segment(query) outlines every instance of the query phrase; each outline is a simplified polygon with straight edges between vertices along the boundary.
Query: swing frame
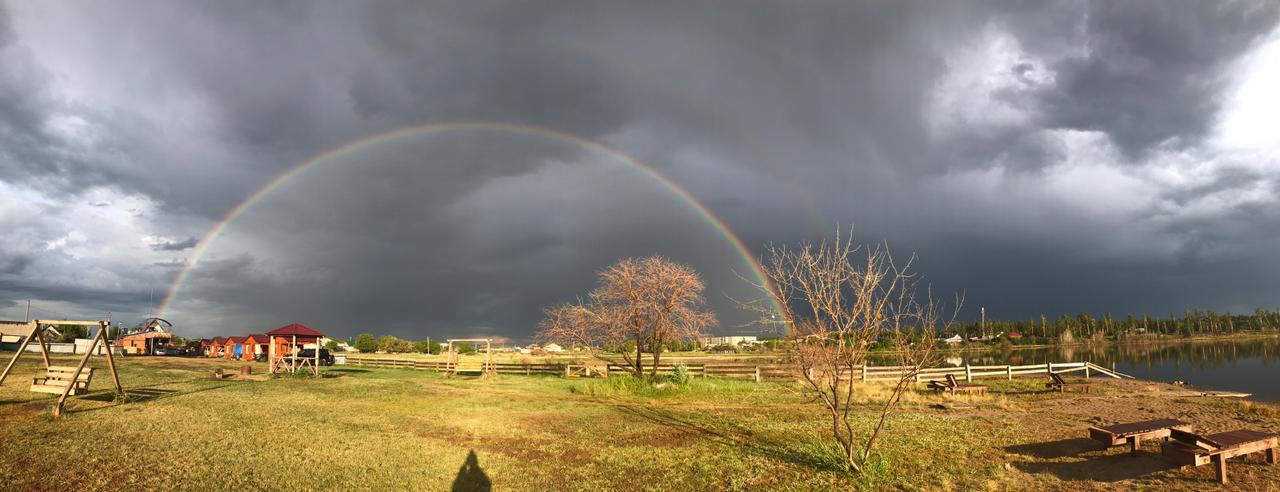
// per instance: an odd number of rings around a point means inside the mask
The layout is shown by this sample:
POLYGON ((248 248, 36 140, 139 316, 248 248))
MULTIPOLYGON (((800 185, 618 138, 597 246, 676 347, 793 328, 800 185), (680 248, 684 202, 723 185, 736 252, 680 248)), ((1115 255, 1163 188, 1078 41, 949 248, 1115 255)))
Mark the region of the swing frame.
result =
POLYGON ((488 379, 496 373, 496 367, 493 362, 492 343, 492 339, 484 338, 476 338, 472 339, 448 339, 446 344, 448 357, 447 358, 445 375, 448 377, 457 376, 459 367, 458 353, 455 347, 454 342, 483 342, 485 345, 485 353, 486 357, 482 367, 481 374, 482 379, 488 379))
MULTIPOLYGON (((122 396, 126 394, 122 387, 114 361, 111 344, 107 337, 109 322, 100 321, 40 320, 36 319, 29 322, 31 329, 28 335, 24 340, 0 376, 0 386, 11 372, 18 360, 25 352, 32 339, 38 340, 42 357, 46 371, 51 367, 48 345, 43 336, 50 326, 63 325, 97 326, 98 330, 87 350, 81 358, 71 379, 73 381, 77 380, 84 369, 90 357, 97 348, 99 341, 103 343, 108 364, 117 394, 122 396)), ((66 400, 75 384, 71 384, 66 387, 55 403, 53 410, 53 417, 60 417, 66 400)))

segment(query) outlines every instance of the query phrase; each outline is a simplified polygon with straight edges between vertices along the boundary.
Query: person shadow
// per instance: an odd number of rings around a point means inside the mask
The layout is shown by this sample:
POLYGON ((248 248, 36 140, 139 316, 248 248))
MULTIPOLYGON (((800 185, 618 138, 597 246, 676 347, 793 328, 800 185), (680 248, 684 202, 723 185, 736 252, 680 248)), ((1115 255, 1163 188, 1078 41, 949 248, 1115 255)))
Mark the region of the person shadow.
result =
POLYGON ((451 488, 452 492, 488 492, 492 490, 491 480, 479 465, 477 456, 474 450, 471 450, 463 464, 460 468, 451 488))

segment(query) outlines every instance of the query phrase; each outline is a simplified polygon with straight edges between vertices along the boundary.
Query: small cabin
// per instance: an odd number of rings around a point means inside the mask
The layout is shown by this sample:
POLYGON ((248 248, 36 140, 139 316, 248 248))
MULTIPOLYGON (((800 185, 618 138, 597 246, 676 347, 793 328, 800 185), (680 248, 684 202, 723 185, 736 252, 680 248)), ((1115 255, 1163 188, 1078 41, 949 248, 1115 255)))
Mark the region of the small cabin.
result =
POLYGON ((209 350, 206 356, 214 358, 218 358, 223 356, 222 352, 225 351, 226 339, 222 337, 216 337, 211 340, 209 347, 209 350))
POLYGON ((241 336, 234 336, 228 338, 225 344, 224 354, 224 358, 229 359, 242 359, 244 348, 244 343, 247 337, 241 336))
POLYGON ((268 337, 264 334, 252 334, 247 336, 244 345, 244 360, 253 360, 260 355, 267 354, 270 341, 268 337))

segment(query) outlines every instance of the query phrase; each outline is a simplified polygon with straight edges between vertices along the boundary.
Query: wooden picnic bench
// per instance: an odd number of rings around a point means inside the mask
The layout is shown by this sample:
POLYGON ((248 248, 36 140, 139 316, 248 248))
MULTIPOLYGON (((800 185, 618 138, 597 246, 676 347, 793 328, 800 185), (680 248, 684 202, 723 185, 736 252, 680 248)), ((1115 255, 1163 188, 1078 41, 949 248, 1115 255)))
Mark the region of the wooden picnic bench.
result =
POLYGON ((1280 435, 1250 430, 1237 430, 1207 435, 1200 435, 1173 429, 1170 434, 1170 439, 1162 446, 1162 454, 1175 460, 1182 467, 1193 467, 1211 463, 1215 464, 1215 475, 1220 484, 1228 483, 1226 463, 1228 459, 1255 453, 1265 453, 1266 461, 1273 465, 1277 463, 1277 455, 1280 451, 1280 435))
POLYGON ((1051 379, 1050 383, 1046 383, 1046 387, 1052 389, 1056 389, 1060 392, 1065 392, 1066 388, 1071 387, 1081 388, 1085 393, 1089 393, 1091 384, 1083 381, 1067 381, 1058 374, 1054 373, 1050 373, 1049 375, 1051 379))
POLYGON ((69 395, 76 395, 87 393, 93 374, 93 368, 85 367, 78 376, 75 375, 77 368, 70 366, 50 366, 44 376, 35 377, 29 391, 62 395, 68 386, 72 386, 69 395))
POLYGON ((938 392, 967 393, 985 394, 987 388, 983 385, 959 383, 953 374, 947 374, 944 381, 933 380, 929 382, 928 386, 938 392))
POLYGON ((1174 419, 1156 419, 1147 421, 1112 425, 1103 427, 1089 427, 1089 433, 1090 437, 1103 443, 1104 449, 1116 446, 1127 444, 1131 447, 1131 454, 1137 457, 1142 441, 1146 440, 1168 438, 1172 430, 1191 432, 1195 429, 1192 424, 1174 419))

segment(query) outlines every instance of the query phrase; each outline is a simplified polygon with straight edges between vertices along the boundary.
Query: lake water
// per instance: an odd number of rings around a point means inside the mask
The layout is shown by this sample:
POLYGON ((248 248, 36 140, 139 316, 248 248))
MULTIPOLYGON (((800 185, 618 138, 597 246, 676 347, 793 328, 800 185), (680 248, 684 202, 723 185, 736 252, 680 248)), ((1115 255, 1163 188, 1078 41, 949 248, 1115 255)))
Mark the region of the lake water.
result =
POLYGON ((1259 339, 1224 342, 1189 342, 1170 344, 1111 346, 1096 348, 1072 347, 965 353, 949 355, 951 362, 967 362, 973 365, 1035 364, 1049 362, 1091 362, 1104 367, 1114 367, 1117 371, 1139 378, 1166 382, 1183 381, 1194 386, 1218 390, 1251 393, 1253 399, 1259 401, 1280 402, 1280 338, 1259 339))

